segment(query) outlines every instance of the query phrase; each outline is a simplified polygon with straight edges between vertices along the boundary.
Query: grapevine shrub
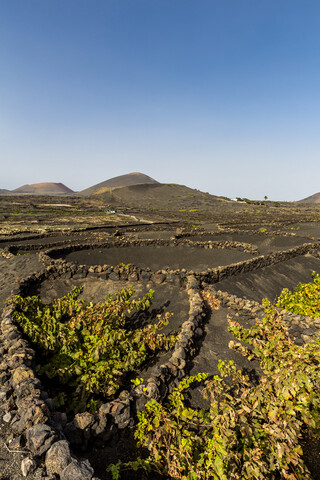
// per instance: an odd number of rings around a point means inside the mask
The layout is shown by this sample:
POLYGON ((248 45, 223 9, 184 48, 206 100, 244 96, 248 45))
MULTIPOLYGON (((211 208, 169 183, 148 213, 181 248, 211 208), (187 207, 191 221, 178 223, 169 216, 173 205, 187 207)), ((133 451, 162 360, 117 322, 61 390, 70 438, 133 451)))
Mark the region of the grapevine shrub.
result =
POLYGON ((313 282, 307 283, 306 284, 300 283, 297 285, 294 292, 291 292, 288 288, 283 289, 277 300, 277 306, 294 313, 301 315, 308 316, 312 318, 316 318, 320 317, 320 276, 314 272, 312 274, 313 278, 313 282))
POLYGON ((148 471, 156 471, 168 478, 184 480, 280 480, 306 480, 312 478, 302 458, 302 449, 299 443, 303 431, 308 431, 310 435, 319 434, 320 420, 319 410, 320 396, 320 339, 318 335, 313 342, 299 347, 291 341, 285 326, 274 307, 265 300, 265 316, 252 327, 247 329, 229 319, 229 329, 237 339, 247 343, 248 347, 237 341, 231 341, 229 346, 251 360, 258 360, 263 371, 256 386, 231 362, 218 361, 220 374, 208 380, 208 374, 201 374, 184 379, 170 395, 166 406, 151 399, 146 405, 145 411, 137 413, 139 421, 135 435, 139 446, 149 448, 148 457, 123 465, 119 462, 109 467, 113 480, 120 479, 122 468, 144 469, 148 471), (189 407, 184 397, 185 391, 195 382, 204 381, 207 377, 203 394, 210 404, 207 410, 189 407))
MULTIPOLYGON (((156 323, 140 328, 130 328, 130 313, 148 310, 154 293, 151 289, 143 298, 136 300, 131 299, 135 289, 129 288, 108 296, 104 302, 95 304, 86 302, 78 298, 81 292, 81 287, 76 287, 67 295, 45 306, 37 296, 23 298, 17 294, 12 301, 16 307, 14 317, 24 332, 41 353, 41 365, 37 366, 38 373, 52 379, 57 379, 60 384, 67 386, 72 393, 72 400, 68 399, 69 409, 76 412, 96 408, 98 399, 112 397, 123 383, 126 373, 133 371, 143 364, 155 351, 171 349, 176 341, 176 334, 166 336, 158 332, 168 323, 169 313, 159 317, 156 323)), ((66 393, 62 391, 56 398, 57 406, 65 401, 66 393)))

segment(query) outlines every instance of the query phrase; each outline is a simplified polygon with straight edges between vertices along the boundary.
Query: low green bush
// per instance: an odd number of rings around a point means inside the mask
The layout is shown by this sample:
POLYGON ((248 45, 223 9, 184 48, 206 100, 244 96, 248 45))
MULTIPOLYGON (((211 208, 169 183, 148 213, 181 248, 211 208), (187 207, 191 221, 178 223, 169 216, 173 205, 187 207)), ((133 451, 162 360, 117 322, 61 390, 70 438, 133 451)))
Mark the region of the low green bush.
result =
POLYGON ((313 282, 307 283, 300 283, 296 286, 295 291, 291 292, 288 288, 283 289, 277 300, 277 306, 294 313, 305 316, 308 316, 312 318, 316 318, 320 317, 320 276, 314 272, 312 274, 313 282))
MULTIPOLYGON (((133 312, 140 312, 149 308, 154 291, 150 290, 142 299, 132 300, 134 289, 128 288, 108 296, 104 302, 95 304, 86 302, 78 298, 81 292, 81 287, 75 287, 68 295, 54 301, 48 305, 44 305, 38 296, 25 297, 15 296, 12 301, 15 305, 14 317, 40 354, 40 362, 37 368, 38 373, 52 379, 57 379, 61 385, 66 386, 71 396, 68 400, 68 409, 78 412, 86 409, 93 410, 97 408, 99 399, 113 396, 124 382, 126 373, 134 371, 140 366, 156 351, 170 349, 176 341, 176 335, 164 335, 158 332, 168 323, 169 314, 159 315, 156 323, 140 328, 131 328, 127 317, 133 312)), ((62 390, 56 398, 57 407, 67 400, 66 391, 62 390)))

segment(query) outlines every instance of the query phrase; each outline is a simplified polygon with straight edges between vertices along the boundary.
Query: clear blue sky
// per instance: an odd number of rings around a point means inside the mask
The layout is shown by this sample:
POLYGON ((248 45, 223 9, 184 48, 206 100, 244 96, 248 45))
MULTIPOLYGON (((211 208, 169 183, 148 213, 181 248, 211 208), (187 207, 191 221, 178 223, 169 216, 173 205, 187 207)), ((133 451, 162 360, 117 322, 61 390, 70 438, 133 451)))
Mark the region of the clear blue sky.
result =
POLYGON ((320 1, 315 0, 0 0, 0 188, 13 189, 23 184, 47 181, 62 182, 74 190, 79 190, 115 176, 140 170, 163 183, 178 183, 219 195, 286 200, 297 200, 320 191, 320 1))

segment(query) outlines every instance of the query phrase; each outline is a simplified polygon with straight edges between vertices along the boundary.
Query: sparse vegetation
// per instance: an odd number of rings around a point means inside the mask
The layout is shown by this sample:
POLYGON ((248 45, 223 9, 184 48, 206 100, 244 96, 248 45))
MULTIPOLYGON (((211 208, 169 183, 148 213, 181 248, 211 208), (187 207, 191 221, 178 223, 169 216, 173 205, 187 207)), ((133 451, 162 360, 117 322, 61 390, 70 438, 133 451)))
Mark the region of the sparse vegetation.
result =
POLYGON ((236 200, 239 202, 243 202, 249 204, 253 203, 250 199, 246 198, 236 197, 236 200))

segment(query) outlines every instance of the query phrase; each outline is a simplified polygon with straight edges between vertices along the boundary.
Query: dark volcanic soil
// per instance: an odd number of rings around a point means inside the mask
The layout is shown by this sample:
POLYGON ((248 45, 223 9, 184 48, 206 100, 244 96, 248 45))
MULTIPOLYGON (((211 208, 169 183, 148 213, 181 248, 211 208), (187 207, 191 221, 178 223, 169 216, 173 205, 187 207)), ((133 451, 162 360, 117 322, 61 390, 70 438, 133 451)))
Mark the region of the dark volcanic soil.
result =
POLYGON ((260 254, 267 254, 273 251, 280 251, 292 248, 303 244, 313 242, 309 237, 297 236, 275 236, 273 237, 256 233, 221 233, 219 234, 213 234, 197 235, 194 237, 190 237, 190 241, 218 241, 225 240, 237 242, 242 242, 252 244, 257 246, 260 254))
MULTIPOLYGON (((251 362, 245 357, 234 351, 229 349, 228 345, 231 340, 235 340, 232 334, 228 330, 228 326, 227 315, 235 316, 235 312, 229 308, 223 307, 218 310, 213 310, 208 316, 204 329, 204 335, 201 341, 201 346, 198 354, 191 363, 190 375, 195 375, 200 372, 207 372, 211 376, 219 374, 218 365, 218 359, 226 361, 234 360, 238 368, 245 369, 247 373, 255 374, 255 368, 259 373, 261 371, 257 362, 251 362)), ((201 394, 202 387, 198 387, 193 390, 189 396, 192 405, 204 407, 208 406, 201 394)), ((252 319, 248 320, 246 317, 240 318, 237 315, 236 320, 247 328, 255 324, 252 319)))
POLYGON ((138 247, 117 247, 97 249, 89 249, 72 252, 63 256, 67 261, 76 262, 80 264, 91 265, 101 264, 114 265, 121 263, 130 263, 143 268, 149 267, 153 271, 169 267, 173 269, 183 268, 199 272, 212 268, 242 261, 253 257, 251 255, 235 249, 208 249, 192 247, 173 247, 152 246, 138 247))
POLYGON ((28 255, 18 256, 11 258, 6 258, 0 257, 0 313, 3 308, 3 303, 10 295, 12 290, 16 288, 19 280, 35 272, 41 271, 45 270, 43 266, 39 261, 38 255, 32 254, 28 255))
POLYGON ((320 260, 309 254, 303 256, 299 256, 277 264, 268 266, 252 272, 243 273, 233 277, 225 279, 215 284, 215 289, 225 291, 238 296, 243 297, 260 302, 265 297, 272 301, 280 294, 283 288, 293 289, 300 282, 308 282, 312 281, 312 271, 320 272, 320 260))

